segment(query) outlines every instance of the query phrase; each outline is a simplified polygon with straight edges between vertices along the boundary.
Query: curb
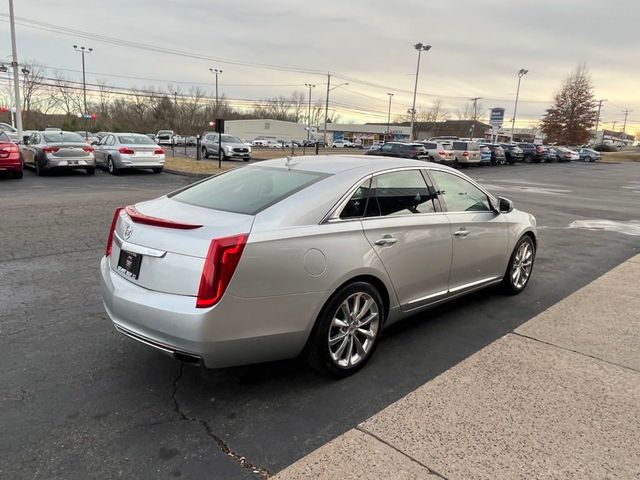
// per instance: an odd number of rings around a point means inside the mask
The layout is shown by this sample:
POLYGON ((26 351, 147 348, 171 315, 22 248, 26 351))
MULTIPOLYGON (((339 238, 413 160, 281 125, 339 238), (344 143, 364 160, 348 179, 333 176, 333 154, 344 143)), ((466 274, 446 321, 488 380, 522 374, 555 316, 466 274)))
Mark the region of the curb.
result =
POLYGON ((165 168, 164 167, 163 172, 168 174, 187 177, 191 178, 202 179, 207 178, 214 175, 215 174, 209 174, 189 172, 174 170, 165 168))

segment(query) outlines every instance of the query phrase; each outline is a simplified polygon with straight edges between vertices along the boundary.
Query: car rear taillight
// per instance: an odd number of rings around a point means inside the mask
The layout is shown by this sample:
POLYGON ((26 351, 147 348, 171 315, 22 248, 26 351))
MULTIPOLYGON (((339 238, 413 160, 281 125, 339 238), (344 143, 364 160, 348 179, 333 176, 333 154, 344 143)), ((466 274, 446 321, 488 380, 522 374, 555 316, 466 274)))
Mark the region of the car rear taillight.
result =
POLYGON ((58 147, 54 147, 46 146, 42 148, 42 151, 45 153, 54 153, 59 151, 59 149, 58 147))
POLYGON ((133 206, 128 206, 124 209, 133 222, 159 227, 168 228, 187 230, 188 229, 194 229, 202 227, 204 225, 180 222, 147 215, 140 212, 133 206))
POLYGON ((120 213, 124 207, 116 207, 111 224, 108 236, 105 253, 106 257, 110 256, 112 249, 113 238, 116 226, 120 213))
POLYGON ((213 306, 220 300, 229 284, 239 262, 249 234, 242 234, 233 236, 211 240, 201 277, 196 305, 196 308, 207 308, 213 306))
POLYGON ((94 151, 94 149, 90 146, 85 146, 84 148, 83 146, 83 151, 90 153, 94 151))
POLYGON ((468 151, 464 151, 462 155, 465 157, 468 157, 469 155, 468 151))
POLYGON ((163 154, 164 154, 164 150, 160 148, 161 149, 155 149, 153 153, 158 155, 163 154))
POLYGON ((438 150, 438 155, 442 156, 446 156, 446 152, 443 150, 439 151, 438 150))
POLYGON ((134 150, 131 149, 126 147, 120 147, 118 151, 122 154, 133 154, 135 153, 134 150))

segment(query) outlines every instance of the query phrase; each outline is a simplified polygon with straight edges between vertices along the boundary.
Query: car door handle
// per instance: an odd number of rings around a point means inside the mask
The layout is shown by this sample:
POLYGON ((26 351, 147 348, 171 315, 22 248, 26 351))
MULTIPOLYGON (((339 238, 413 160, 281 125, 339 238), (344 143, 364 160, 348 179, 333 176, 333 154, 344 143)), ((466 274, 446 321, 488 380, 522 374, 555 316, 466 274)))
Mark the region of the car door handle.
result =
POLYGON ((393 245, 397 243, 397 239, 390 236, 386 236, 382 238, 375 241, 375 245, 380 246, 382 246, 393 245))
POLYGON ((455 232, 454 231, 454 236, 463 238, 469 235, 470 233, 471 232, 463 228, 455 232))

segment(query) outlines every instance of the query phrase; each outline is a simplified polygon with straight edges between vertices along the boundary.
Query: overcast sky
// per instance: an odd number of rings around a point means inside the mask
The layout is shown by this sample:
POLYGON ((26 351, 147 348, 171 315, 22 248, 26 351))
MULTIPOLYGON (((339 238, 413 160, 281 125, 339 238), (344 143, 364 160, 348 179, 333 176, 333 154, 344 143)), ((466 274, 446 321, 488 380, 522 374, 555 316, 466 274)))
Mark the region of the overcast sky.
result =
MULTIPOLYGON (((80 56, 73 51, 73 43, 95 48, 87 59, 88 83, 105 78, 110 85, 124 87, 165 87, 168 82, 180 82, 182 91, 197 83, 213 94, 213 77, 208 68, 221 68, 220 89, 229 98, 260 99, 304 90, 304 83, 315 83, 314 99, 325 98, 326 76, 316 72, 332 72, 334 85, 349 80, 349 85, 332 91, 330 99, 340 104, 342 121, 386 121, 387 92, 394 92, 392 115, 402 114, 410 107, 417 56, 412 44, 420 41, 434 47, 422 56, 418 106, 427 107, 436 98, 441 98, 451 113, 462 109, 470 97, 480 96, 484 108, 499 106, 507 108, 505 118, 511 118, 517 81, 516 73, 521 67, 529 70, 522 83, 518 116, 521 127, 537 122, 563 80, 579 62, 586 62, 591 72, 597 98, 606 98, 602 116, 608 127, 616 120, 620 128, 626 107, 630 110, 627 133, 640 129, 640 62, 637 55, 640 42, 640 0, 597 1, 593 0, 364 0, 303 2, 299 0, 246 0, 224 1, 184 0, 104 0, 14 0, 16 17, 46 24, 43 28, 17 23, 18 58, 39 62, 53 69, 62 69, 72 79, 80 80, 80 56), (60 29, 72 29, 218 59, 214 61, 134 48, 63 33, 60 29), (276 66, 279 70, 224 63, 220 60, 276 66)), ((0 54, 5 62, 11 54, 7 0, 0 2, 0 54)))

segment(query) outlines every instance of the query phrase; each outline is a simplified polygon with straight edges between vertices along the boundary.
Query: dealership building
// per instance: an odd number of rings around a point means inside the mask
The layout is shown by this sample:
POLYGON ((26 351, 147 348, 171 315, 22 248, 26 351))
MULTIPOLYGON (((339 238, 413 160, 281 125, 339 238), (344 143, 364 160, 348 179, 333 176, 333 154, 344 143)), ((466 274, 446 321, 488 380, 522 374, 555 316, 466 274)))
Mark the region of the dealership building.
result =
MULTIPOLYGON (((301 141, 308 138, 307 126, 299 123, 270 119, 251 119, 249 120, 229 120, 225 122, 225 132, 239 137, 245 141, 252 141, 258 139, 281 141, 301 141)), ((331 145, 332 141, 346 140, 367 146, 377 142, 384 142, 387 125, 365 124, 345 124, 327 123, 327 144, 331 145)), ((410 127, 406 126, 390 125, 387 141, 409 141, 410 127)), ((319 128, 312 126, 310 136, 312 140, 323 141, 323 125, 319 128)))

